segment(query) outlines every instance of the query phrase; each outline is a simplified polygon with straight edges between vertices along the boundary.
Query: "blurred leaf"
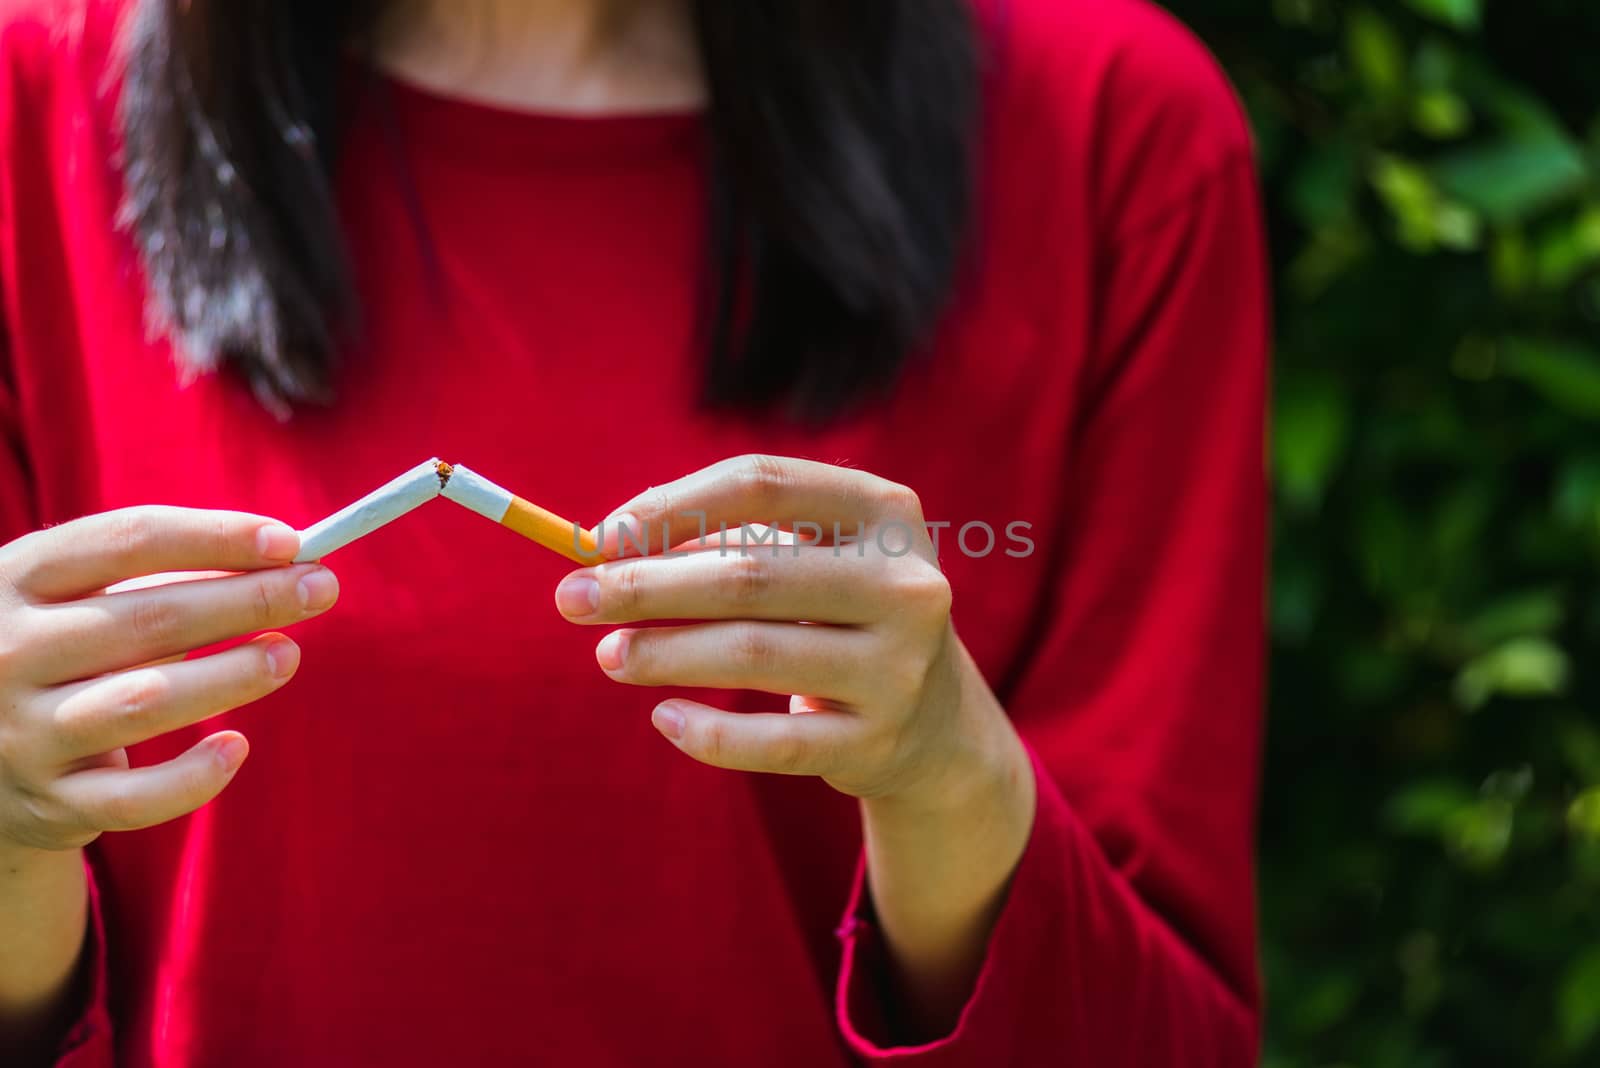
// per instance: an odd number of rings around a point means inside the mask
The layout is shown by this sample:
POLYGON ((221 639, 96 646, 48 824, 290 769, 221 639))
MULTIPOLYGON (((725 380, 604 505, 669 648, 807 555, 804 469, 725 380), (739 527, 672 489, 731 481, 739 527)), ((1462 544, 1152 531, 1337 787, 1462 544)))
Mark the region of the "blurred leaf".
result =
POLYGON ((1441 834, 1454 824, 1458 819, 1476 800, 1474 794, 1464 786, 1450 781, 1435 780, 1413 783, 1384 806, 1384 820, 1391 830, 1411 834, 1441 834))
POLYGON ((1508 373, 1539 390, 1549 402, 1577 415, 1592 419, 1600 419, 1600 352, 1580 344, 1523 337, 1505 339, 1502 364, 1508 373))
POLYGON ((1466 867, 1482 871, 1498 866, 1504 858, 1512 837, 1514 822, 1515 806, 1513 802, 1498 798, 1485 798, 1462 811, 1447 832, 1447 841, 1453 855, 1466 867))
POLYGON ((1297 999, 1293 1017, 1287 1024, 1295 1033, 1305 1036, 1313 1036, 1324 1032, 1348 1015, 1359 997, 1360 989, 1348 974, 1332 973, 1322 977, 1297 999))
POLYGON ((1413 123, 1420 132, 1435 139, 1449 139, 1461 136, 1470 129, 1472 122, 1471 110, 1463 99, 1455 93, 1445 90, 1430 90, 1417 95, 1413 105, 1413 123))
POLYGON ((1402 244, 1417 251, 1429 251, 1436 243, 1435 217, 1439 202, 1438 194, 1426 170, 1415 163, 1396 156, 1386 155, 1374 160, 1371 178, 1374 187, 1389 209, 1397 225, 1397 235, 1402 244))
POLYGON ((1415 162, 1392 155, 1384 155, 1374 161, 1371 177, 1374 187, 1389 208, 1397 224, 1397 237, 1404 246, 1419 251, 1427 251, 1437 246, 1466 251, 1478 246, 1481 229, 1480 221, 1472 211, 1443 197, 1425 168, 1415 162))
POLYGON ((1407 0, 1408 6, 1423 15, 1459 29, 1468 30, 1477 29, 1481 19, 1481 9, 1480 0, 1407 0))
POLYGON ((1506 595, 1488 604, 1461 627, 1461 634, 1473 644, 1482 647, 1519 637, 1546 634, 1558 627, 1565 614, 1560 592, 1552 589, 1541 589, 1506 595))
POLYGON ((1600 946, 1585 951, 1570 964, 1562 978, 1558 1004, 1558 1016, 1562 1040, 1569 1049, 1578 1050, 1587 1046, 1600 1028, 1600 946))
POLYGON ((1404 88, 1406 53, 1402 40, 1388 21, 1370 8, 1359 8, 1348 14, 1346 30, 1346 44, 1353 66, 1368 90, 1380 99, 1397 97, 1404 88))
POLYGON ((1319 294, 1358 264, 1371 248, 1371 242, 1365 229, 1354 222, 1334 223, 1318 229, 1288 268, 1288 288, 1303 299, 1309 299, 1319 294))
POLYGON ((1434 236, 1440 246, 1457 251, 1467 251, 1477 248, 1480 242, 1481 228, 1480 221, 1476 215, 1462 206, 1441 201, 1435 207, 1432 223, 1434 236))
POLYGON ((1545 638, 1529 637, 1509 641, 1470 662, 1457 677, 1455 690, 1458 700, 1469 709, 1476 709, 1495 696, 1519 698, 1549 696, 1561 693, 1569 678, 1569 664, 1566 653, 1545 638))
POLYGON ((1312 631, 1321 599, 1322 585, 1320 576, 1310 561, 1296 558, 1281 549, 1273 561, 1273 580, 1271 592, 1271 618, 1273 634, 1282 642, 1303 642, 1312 631))
POLYGON ((1526 798, 1531 790, 1534 782, 1534 777, 1532 767, 1525 764, 1516 768, 1498 770, 1486 778, 1480 790, 1480 794, 1486 797, 1508 801, 1514 804, 1526 798))
POLYGON ((1561 726, 1559 736, 1560 748, 1563 759, 1584 784, 1600 784, 1600 730, 1582 720, 1571 720, 1561 726))
POLYGON ((1600 212, 1590 209, 1569 222, 1550 228, 1538 244, 1535 268, 1539 284, 1546 289, 1558 289, 1567 286, 1584 270, 1600 260, 1600 212))
POLYGON ((1286 504, 1300 510, 1313 509, 1320 501, 1325 484, 1343 452, 1347 433, 1347 401, 1339 382, 1329 375, 1305 376, 1283 375, 1278 383, 1273 430, 1273 458, 1278 484, 1286 504))
POLYGON ((1574 526, 1600 529, 1600 455, 1576 457, 1565 465, 1557 481, 1554 499, 1554 512, 1563 521, 1574 526))
POLYGON ((1584 189, 1589 174, 1581 149, 1564 137, 1514 137, 1458 149, 1436 160, 1430 170, 1440 187, 1498 224, 1522 220, 1551 203, 1584 189))
POLYGON ((1329 225, 1347 218, 1351 210, 1350 200, 1358 175, 1355 151, 1349 143, 1335 139, 1315 148, 1294 172, 1289 185, 1289 196, 1301 221, 1311 229, 1329 225))
POLYGON ((1600 841, 1600 786, 1591 786, 1580 793, 1570 804, 1567 811, 1567 820, 1569 828, 1574 834, 1592 840, 1600 841))
POLYGON ((1495 283, 1500 292, 1509 297, 1515 297, 1527 290, 1533 275, 1533 260, 1532 253, 1524 232, 1519 228, 1509 228, 1498 234, 1492 246, 1491 266, 1495 283))

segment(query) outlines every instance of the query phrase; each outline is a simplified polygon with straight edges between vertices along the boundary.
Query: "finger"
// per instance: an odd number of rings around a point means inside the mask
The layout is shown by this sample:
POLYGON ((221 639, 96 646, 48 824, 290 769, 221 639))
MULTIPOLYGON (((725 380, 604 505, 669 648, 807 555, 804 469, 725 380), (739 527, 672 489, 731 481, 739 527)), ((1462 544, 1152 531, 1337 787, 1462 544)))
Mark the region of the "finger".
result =
POLYGON ((278 521, 241 513, 147 506, 98 514, 32 533, 0 549, 0 567, 24 596, 41 602, 82 596, 130 578, 159 573, 202 570, 245 571, 283 565, 298 553, 299 539, 295 531, 278 521))
POLYGON ((311 564, 117 594, 35 609, 36 648, 53 651, 49 661, 21 666, 30 680, 46 685, 76 681, 202 647, 245 634, 281 628, 325 612, 338 598, 338 582, 331 572, 320 565, 311 564))
POLYGON ((885 516, 921 523, 921 509, 915 495, 906 487, 861 471, 804 460, 752 454, 727 460, 641 494, 614 511, 596 532, 609 557, 629 551, 659 552, 668 546, 746 522, 775 524, 788 528, 809 523, 831 537, 836 525, 843 536, 855 536, 859 523, 869 526, 885 516), (623 537, 623 528, 634 531, 632 539, 623 537))
POLYGON ((96 831, 125 831, 158 825, 192 812, 217 796, 228 785, 249 752, 245 737, 231 730, 213 734, 174 759, 155 765, 134 769, 100 768, 76 772, 56 781, 56 799, 96 831))
POLYGON ((671 619, 756 619, 861 624, 882 616, 887 602, 904 594, 923 568, 892 567, 893 561, 872 553, 859 556, 853 551, 811 546, 786 546, 725 553, 714 550, 679 556, 646 557, 614 561, 568 575, 555 590, 558 609, 571 621, 592 624, 671 619))
POLYGON ((691 531, 692 537, 670 547, 670 552, 682 554, 697 551, 713 550, 729 553, 752 549, 765 549, 769 552, 775 546, 788 547, 818 543, 819 536, 808 530, 802 534, 757 523, 751 523, 728 529, 710 529, 702 535, 697 526, 691 531))
POLYGON ((704 764, 722 768, 781 774, 819 776, 832 775, 842 766, 856 732, 860 730, 860 720, 847 713, 732 713, 692 701, 675 699, 656 706, 651 723, 683 752, 704 764))
POLYGON ((104 593, 130 592, 183 582, 225 577, 236 572, 231 571, 209 570, 205 571, 165 572, 137 577, 113 584, 105 589, 104 593))
POLYGON ((752 690, 780 694, 809 693, 843 702, 856 702, 870 695, 875 668, 874 641, 866 631, 818 625, 740 621, 616 631, 598 643, 596 659, 610 678, 630 685, 700 687, 752 690))
POLYGON ((292 677, 300 662, 300 648, 286 637, 273 634, 207 657, 124 672, 45 691, 37 698, 42 712, 54 726, 55 759, 66 763, 142 742, 255 701, 280 688, 292 677))

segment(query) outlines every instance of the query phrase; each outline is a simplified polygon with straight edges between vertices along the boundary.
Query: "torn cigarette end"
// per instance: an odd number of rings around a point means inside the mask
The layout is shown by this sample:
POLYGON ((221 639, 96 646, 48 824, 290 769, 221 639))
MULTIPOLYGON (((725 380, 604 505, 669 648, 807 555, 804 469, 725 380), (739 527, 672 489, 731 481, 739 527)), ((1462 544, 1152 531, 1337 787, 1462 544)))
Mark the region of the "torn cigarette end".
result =
POLYGON ((596 564, 602 562, 599 544, 591 532, 520 497, 463 466, 455 464, 448 482, 442 490, 442 496, 494 521, 579 564, 596 564))

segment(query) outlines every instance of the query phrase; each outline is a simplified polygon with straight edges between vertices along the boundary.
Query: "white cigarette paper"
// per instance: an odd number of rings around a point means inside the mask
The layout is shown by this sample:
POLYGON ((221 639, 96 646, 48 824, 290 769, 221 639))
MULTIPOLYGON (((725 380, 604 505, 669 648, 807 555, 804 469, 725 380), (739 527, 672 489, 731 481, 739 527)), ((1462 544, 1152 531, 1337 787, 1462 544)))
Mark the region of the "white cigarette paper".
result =
POLYGON ((442 491, 442 496, 464 507, 497 523, 503 522, 511 506, 514 494, 461 465, 454 465, 442 491))
POLYGON ((430 459, 318 523, 301 531, 301 550, 295 562, 315 561, 376 530, 439 496, 441 489, 437 459, 430 459))

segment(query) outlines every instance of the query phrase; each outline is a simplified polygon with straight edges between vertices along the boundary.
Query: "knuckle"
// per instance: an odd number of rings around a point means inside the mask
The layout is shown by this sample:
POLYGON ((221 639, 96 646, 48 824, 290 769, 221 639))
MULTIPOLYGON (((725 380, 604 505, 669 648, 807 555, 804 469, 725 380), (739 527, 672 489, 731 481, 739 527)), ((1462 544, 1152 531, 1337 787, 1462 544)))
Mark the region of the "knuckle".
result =
POLYGON ((151 719, 170 698, 171 688, 165 676, 155 670, 141 670, 128 673, 118 680, 109 709, 112 716, 121 721, 141 722, 151 719))
POLYGON ((757 506, 772 506, 781 499, 790 485, 791 477, 788 467, 780 458, 765 454, 750 454, 738 459, 738 476, 747 497, 757 506))
POLYGON ((773 663, 776 653, 771 636, 765 628, 752 624, 735 625, 731 637, 731 652, 736 661, 758 675, 767 673, 773 663))
POLYGON ((915 565, 904 570, 897 584, 896 593, 903 603, 918 610, 922 614, 938 618, 948 616, 952 606, 953 594, 948 578, 932 564, 919 560, 915 565))
POLYGON ((890 482, 885 486, 883 503, 886 510, 893 514, 919 521, 923 518, 923 510, 919 495, 907 485, 890 482))
POLYGON ((137 554, 149 546, 155 537, 153 517, 147 509, 123 509, 110 514, 106 536, 108 548, 115 556, 126 556, 137 554))
POLYGON ((723 767, 726 763, 729 749, 727 733, 724 725, 715 719, 702 725, 699 734, 699 751, 701 759, 707 763, 723 767))
POLYGON ((797 774, 805 768, 809 754, 809 747, 798 737, 788 734, 783 734, 771 740, 766 748, 765 759, 767 766, 774 772, 782 774, 797 774))
MULTIPOLYGON (((22 600, 18 589, 23 585, 16 561, 6 551, 9 546, 0 545, 0 606, 15 606, 20 604, 22 600)), ((24 539, 19 539, 15 544, 20 544, 24 539)))
POLYGON ((769 593, 773 579, 773 568, 770 560, 760 555, 745 553, 728 557, 728 588, 733 601, 738 606, 750 607, 761 603, 769 593))
POLYGON ((643 578, 642 565, 637 563, 626 563, 600 569, 603 577, 609 572, 610 582, 603 585, 608 587, 611 614, 622 617, 631 617, 637 614, 643 602, 643 578))
POLYGON ((858 784, 857 795, 864 798, 881 797, 892 794, 898 786, 905 784, 907 776, 904 769, 903 748, 891 738, 869 744, 865 750, 866 758, 853 762, 858 784))
POLYGON ((622 665, 622 673, 626 678, 639 685, 652 686, 661 684, 660 658, 656 653, 657 635, 647 630, 633 632, 627 638, 626 655, 622 665))
POLYGON ((868 731, 860 743, 862 755, 868 767, 880 768, 892 766, 904 746, 908 725, 900 720, 879 729, 868 731))
POLYGON ((650 486, 643 496, 644 507, 635 510, 635 518, 644 524, 644 530, 635 532, 640 539, 646 538, 651 527, 652 517, 658 522, 673 523, 675 518, 673 514, 674 502, 671 494, 666 486, 650 486))
POLYGON ((876 672, 881 695, 892 698, 897 705, 909 696, 920 693, 926 685, 932 657, 918 646, 895 651, 882 657, 876 672))
POLYGON ((228 560, 238 556, 240 547, 240 536, 234 525, 225 515, 215 514, 207 517, 204 524, 204 539, 217 560, 228 560))
POLYGON ((283 582, 274 576, 264 576, 250 580, 252 584, 251 594, 252 598, 251 609, 252 617, 257 629, 264 629, 271 626, 286 614, 289 597, 283 590, 283 582))
POLYGON ((182 811, 187 812, 200 807, 221 789, 213 764, 209 760, 185 768, 181 774, 175 791, 182 811))
POLYGON ((138 804, 134 795, 126 789, 110 789, 98 802, 93 813, 84 822, 101 830, 112 831, 135 829, 139 822, 138 804))
POLYGON ((163 641, 169 637, 178 629, 180 622, 180 613, 175 603, 168 597, 156 595, 143 595, 133 603, 129 623, 133 636, 140 641, 151 643, 163 641))

